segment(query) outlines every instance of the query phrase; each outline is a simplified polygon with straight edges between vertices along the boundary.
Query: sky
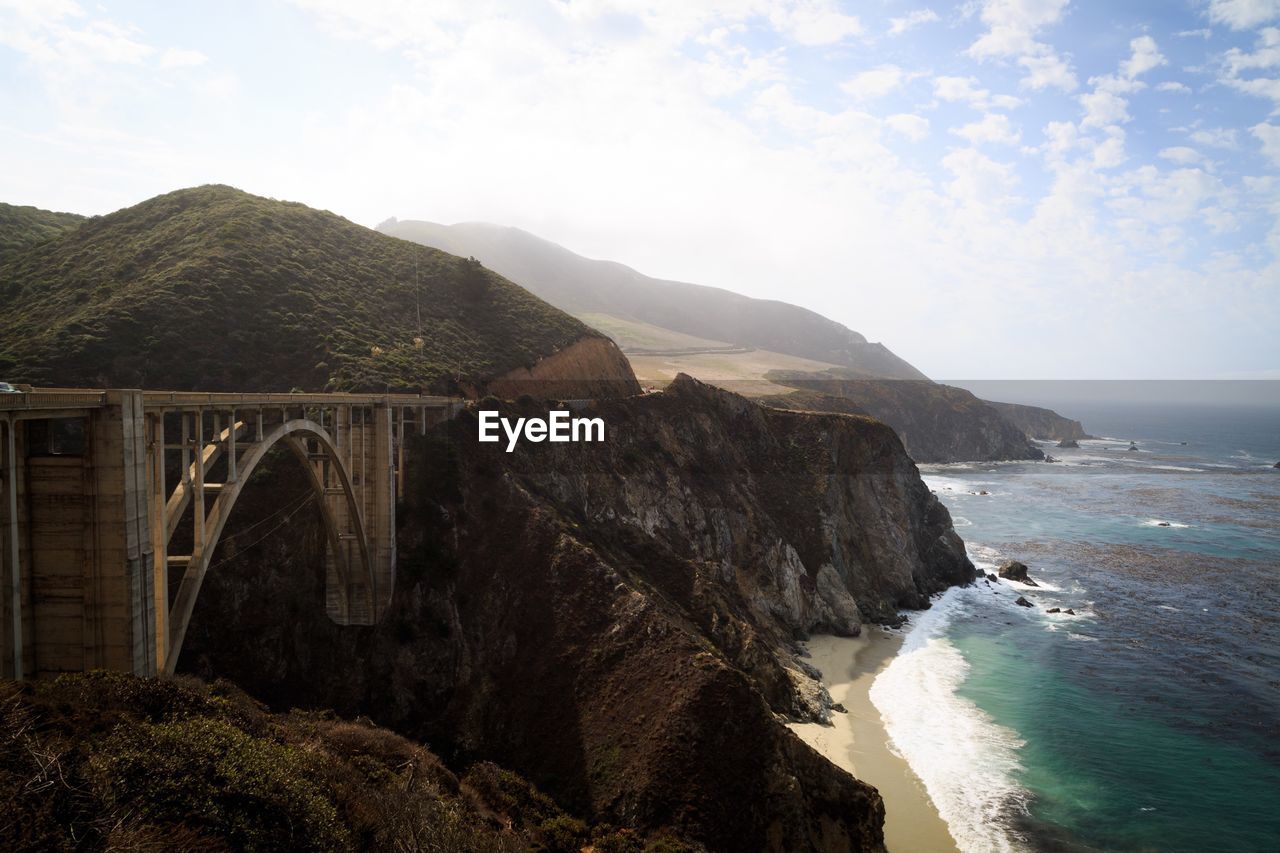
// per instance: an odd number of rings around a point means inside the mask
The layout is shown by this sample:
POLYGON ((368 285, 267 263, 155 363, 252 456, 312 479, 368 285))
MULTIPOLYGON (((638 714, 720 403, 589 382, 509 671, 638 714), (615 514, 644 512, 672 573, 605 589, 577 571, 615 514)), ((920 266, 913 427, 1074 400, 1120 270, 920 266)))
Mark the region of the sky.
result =
POLYGON ((214 182, 324 208, 371 227, 389 216, 445 222, 486 221, 521 227, 587 256, 620 261, 647 273, 804 305, 884 343, 934 378, 1036 379, 1280 377, 1280 0, 972 0, 968 2, 791 0, 308 0, 196 3, 0 0, 0 201, 100 215, 180 187, 214 182))

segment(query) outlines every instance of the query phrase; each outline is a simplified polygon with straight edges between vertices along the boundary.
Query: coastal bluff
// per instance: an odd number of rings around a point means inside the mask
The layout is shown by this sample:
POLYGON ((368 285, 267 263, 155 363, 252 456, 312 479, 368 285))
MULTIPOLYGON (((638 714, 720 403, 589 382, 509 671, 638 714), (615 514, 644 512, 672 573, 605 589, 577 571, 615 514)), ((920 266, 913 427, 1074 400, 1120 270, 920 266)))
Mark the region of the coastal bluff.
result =
MULTIPOLYGON (((522 444, 512 453, 476 443, 473 413, 436 427, 413 452, 399 543, 400 575, 387 619, 375 627, 338 629, 307 603, 324 591, 314 566, 321 533, 308 520, 267 552, 237 556, 210 578, 187 640, 186 671, 229 678, 274 705, 326 707, 345 715, 361 714, 437 749, 448 761, 494 760, 526 777, 572 814, 649 831, 668 830, 712 849, 874 851, 882 849, 883 805, 877 792, 821 758, 786 728, 784 720, 823 720, 830 702, 795 641, 813 632, 857 634, 865 621, 896 622, 899 609, 927 607, 929 594, 973 580, 974 572, 944 506, 929 492, 892 429, 866 417, 770 410, 682 375, 664 393, 596 402, 586 410, 611 425, 610 441, 586 445, 522 444), (230 636, 222 628, 232 617, 260 626, 251 636, 230 636)), ((505 416, 545 412, 546 405, 527 400, 498 404, 505 416)))

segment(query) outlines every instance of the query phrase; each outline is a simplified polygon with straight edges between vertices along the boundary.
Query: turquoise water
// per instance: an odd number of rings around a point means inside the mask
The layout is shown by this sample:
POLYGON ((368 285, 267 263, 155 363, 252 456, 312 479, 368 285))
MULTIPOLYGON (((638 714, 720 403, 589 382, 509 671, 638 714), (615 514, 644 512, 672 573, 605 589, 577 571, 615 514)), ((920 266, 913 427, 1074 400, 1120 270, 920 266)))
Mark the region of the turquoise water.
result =
POLYGON ((916 621, 901 661, 894 661, 873 693, 898 747, 917 770, 965 849, 1224 851, 1280 850, 1280 469, 1280 412, 1275 410, 1113 406, 1070 414, 1112 440, 1084 442, 1078 451, 1045 446, 1061 463, 924 466, 924 477, 948 505, 977 565, 989 571, 1008 557, 1025 561, 1041 587, 1015 589, 1004 583, 953 591, 916 621), (904 726, 910 702, 939 705, 937 732, 946 734, 941 705, 970 721, 949 739, 972 739, 961 751, 941 736, 932 742, 904 726), (1036 604, 1031 610, 1012 605, 1019 594, 1036 604), (1050 607, 1073 608, 1077 616, 1045 613, 1050 607), (946 695, 927 682, 941 674, 946 695), (976 769, 969 778, 957 777, 964 765, 976 769))

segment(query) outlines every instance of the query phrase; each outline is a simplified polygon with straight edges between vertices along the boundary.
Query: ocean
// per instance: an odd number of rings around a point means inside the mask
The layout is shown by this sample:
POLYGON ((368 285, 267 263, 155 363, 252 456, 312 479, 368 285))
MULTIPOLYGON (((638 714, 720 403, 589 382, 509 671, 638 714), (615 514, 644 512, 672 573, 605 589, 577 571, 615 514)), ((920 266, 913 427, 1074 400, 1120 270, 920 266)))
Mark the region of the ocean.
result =
POLYGON ((1280 851, 1280 469, 1280 409, 1245 406, 1114 403, 1066 407, 1098 439, 1069 450, 1042 443, 1060 463, 988 463, 921 466, 924 478, 947 505, 976 565, 992 574, 1005 558, 1025 561, 1038 587, 1003 582, 947 591, 925 612, 911 614, 902 651, 874 682, 870 696, 883 717, 893 745, 919 775, 963 851, 1280 851), (1031 609, 1013 603, 1020 594, 1034 603, 1031 609))

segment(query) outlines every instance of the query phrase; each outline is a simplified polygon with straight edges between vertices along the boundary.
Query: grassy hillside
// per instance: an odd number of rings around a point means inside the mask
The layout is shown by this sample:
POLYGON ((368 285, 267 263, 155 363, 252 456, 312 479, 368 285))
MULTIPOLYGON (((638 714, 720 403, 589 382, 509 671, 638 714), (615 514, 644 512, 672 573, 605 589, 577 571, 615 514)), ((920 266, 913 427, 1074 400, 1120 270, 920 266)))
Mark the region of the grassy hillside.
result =
POLYGON ((759 349, 744 352, 719 353, 715 352, 669 353, 657 355, 629 354, 628 358, 637 377, 643 383, 661 387, 673 380, 681 372, 707 383, 752 398, 790 392, 790 387, 772 382, 768 377, 778 372, 820 373, 837 368, 829 364, 759 349))
POLYGON ((582 312, 575 315, 578 319, 609 336, 627 353, 661 351, 731 349, 733 345, 723 341, 715 341, 681 333, 639 321, 629 320, 602 313, 582 312))
POLYGON ((16 206, 0 202, 0 262, 22 250, 50 240, 78 226, 85 218, 77 214, 48 211, 30 206, 16 206))
POLYGON ((377 233, 328 212, 254 196, 229 187, 212 185, 173 192, 86 223, 61 237, 22 251, 0 263, 0 376, 36 384, 113 386, 216 390, 374 390, 444 386, 453 381, 484 379, 532 363, 594 332, 580 322, 475 263, 377 233))
POLYGON ((450 226, 418 221, 392 220, 380 224, 379 231, 459 254, 470 255, 558 307, 577 315, 605 315, 617 321, 638 322, 684 335, 775 352, 844 367, 864 378, 924 379, 923 374, 878 343, 869 343, 861 334, 812 311, 779 301, 755 299, 718 288, 651 278, 619 263, 588 259, 522 230, 481 223, 467 223, 450 226))

